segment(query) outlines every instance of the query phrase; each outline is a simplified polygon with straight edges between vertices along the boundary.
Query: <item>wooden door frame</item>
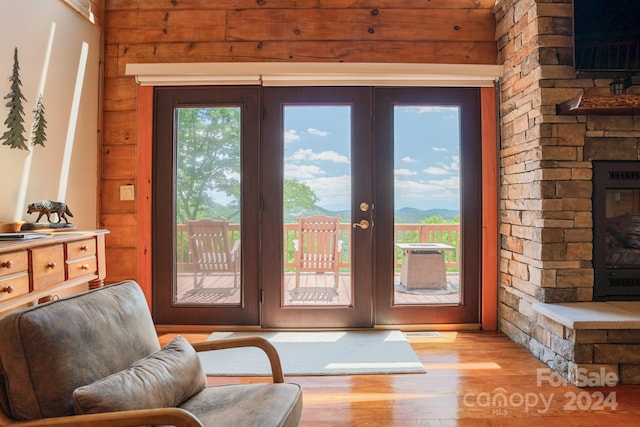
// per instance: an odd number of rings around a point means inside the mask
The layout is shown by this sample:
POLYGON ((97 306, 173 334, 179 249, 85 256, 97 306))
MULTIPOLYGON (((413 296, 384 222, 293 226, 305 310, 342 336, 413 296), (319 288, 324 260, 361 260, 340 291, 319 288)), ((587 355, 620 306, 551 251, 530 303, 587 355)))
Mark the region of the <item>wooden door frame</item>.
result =
MULTIPOLYGON (((481 291, 481 329, 486 330, 497 330, 498 272, 498 185, 498 162, 497 95, 494 87, 481 87, 481 96, 482 160, 483 164, 482 177, 483 201, 482 206, 482 255, 481 266, 482 270, 481 291)), ((153 97, 154 87, 138 85, 137 100, 137 173, 136 216, 137 220, 136 235, 136 279, 140 284, 151 307, 152 287, 151 239, 152 233, 152 191, 153 97)))

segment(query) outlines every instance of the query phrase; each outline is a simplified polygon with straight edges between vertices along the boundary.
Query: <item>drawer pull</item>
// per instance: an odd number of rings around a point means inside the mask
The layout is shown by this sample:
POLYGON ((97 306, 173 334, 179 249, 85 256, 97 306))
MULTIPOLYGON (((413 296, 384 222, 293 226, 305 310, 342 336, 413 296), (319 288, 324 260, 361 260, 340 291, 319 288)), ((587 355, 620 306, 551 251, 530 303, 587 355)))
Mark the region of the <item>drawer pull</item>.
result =
POLYGON ((88 246, 87 245, 83 245, 79 248, 81 252, 82 251, 86 251, 88 250, 88 246))
POLYGON ((12 285, 9 285, 2 288, 1 293, 12 293, 14 289, 12 285))
POLYGON ((57 266, 56 262, 51 262, 47 264, 46 267, 49 268, 53 269, 57 266))
POLYGON ((88 270, 89 268, 89 264, 82 264, 81 266, 81 270, 88 270))
POLYGON ((43 304, 49 302, 54 301, 59 299, 58 295, 48 295, 43 297, 38 300, 38 304, 43 304))
POLYGON ((1 266, 8 269, 12 267, 13 265, 13 261, 9 260, 9 261, 2 262, 1 266))

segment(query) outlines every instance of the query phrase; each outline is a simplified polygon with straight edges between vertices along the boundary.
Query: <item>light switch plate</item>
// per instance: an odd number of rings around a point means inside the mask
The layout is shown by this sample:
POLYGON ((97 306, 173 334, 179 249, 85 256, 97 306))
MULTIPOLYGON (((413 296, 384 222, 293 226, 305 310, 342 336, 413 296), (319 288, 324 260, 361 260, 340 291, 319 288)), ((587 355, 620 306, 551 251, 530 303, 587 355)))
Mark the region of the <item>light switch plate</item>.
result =
POLYGON ((134 185, 123 185, 121 186, 120 187, 120 200, 122 201, 135 200, 135 189, 134 185))

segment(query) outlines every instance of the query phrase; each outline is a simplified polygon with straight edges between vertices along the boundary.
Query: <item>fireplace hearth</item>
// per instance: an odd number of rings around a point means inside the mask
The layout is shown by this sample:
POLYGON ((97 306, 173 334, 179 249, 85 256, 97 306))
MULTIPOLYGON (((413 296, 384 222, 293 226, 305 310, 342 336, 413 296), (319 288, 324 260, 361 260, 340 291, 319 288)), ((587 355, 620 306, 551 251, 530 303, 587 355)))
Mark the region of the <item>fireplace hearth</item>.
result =
POLYGON ((593 250, 594 282, 594 301, 629 300, 640 300, 640 161, 595 161, 593 165, 593 224, 594 235, 593 250))

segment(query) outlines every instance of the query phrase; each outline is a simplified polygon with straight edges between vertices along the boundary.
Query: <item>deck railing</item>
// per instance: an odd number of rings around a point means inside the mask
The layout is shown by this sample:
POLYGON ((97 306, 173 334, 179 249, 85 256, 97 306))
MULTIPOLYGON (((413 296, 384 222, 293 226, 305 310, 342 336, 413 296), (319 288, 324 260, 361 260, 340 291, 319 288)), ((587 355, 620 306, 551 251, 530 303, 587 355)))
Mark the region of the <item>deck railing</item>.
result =
MULTIPOLYGON (((444 251, 446 268, 454 271, 458 269, 460 236, 459 229, 459 224, 395 224, 395 243, 441 243, 454 247, 455 250, 444 251)), ((190 270, 190 263, 188 245, 186 233, 186 227, 180 223, 177 227, 176 243, 177 249, 177 265, 178 271, 190 270)), ((297 223, 290 223, 284 225, 284 269, 294 269, 294 242, 297 238, 297 223)), ((346 269, 350 267, 351 245, 350 246, 351 227, 349 223, 344 223, 339 226, 340 237, 343 242, 342 259, 339 266, 346 269)), ((232 241, 239 238, 239 224, 229 224, 232 241)), ((402 255, 400 250, 396 248, 396 268, 400 268, 402 260, 402 255)))
MULTIPOLYGON (((444 252, 445 258, 445 267, 448 269, 457 270, 459 258, 460 240, 459 224, 421 224, 395 224, 395 243, 439 243, 448 245, 454 247, 456 250, 448 250, 444 252)), ((396 248, 396 268, 399 268, 401 264, 401 251, 396 248)))

